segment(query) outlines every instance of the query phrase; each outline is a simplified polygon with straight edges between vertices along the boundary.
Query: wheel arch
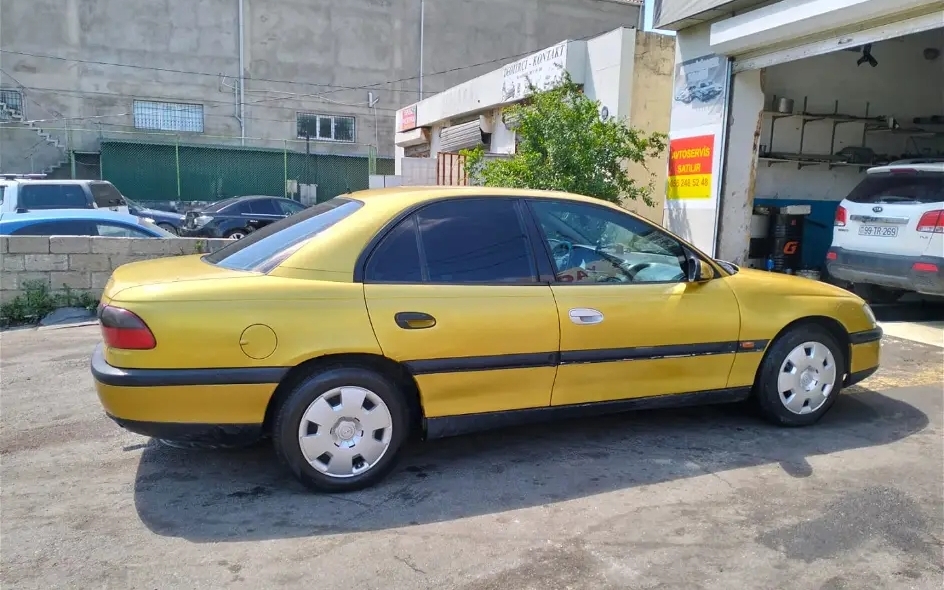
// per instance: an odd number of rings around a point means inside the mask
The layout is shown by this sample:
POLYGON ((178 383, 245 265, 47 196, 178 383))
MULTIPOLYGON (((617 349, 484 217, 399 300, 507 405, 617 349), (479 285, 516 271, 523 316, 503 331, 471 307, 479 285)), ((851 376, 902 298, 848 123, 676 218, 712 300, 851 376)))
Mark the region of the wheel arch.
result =
POLYGON ((393 381, 404 392, 410 411, 410 425, 413 433, 421 433, 424 419, 423 410, 417 382, 403 364, 381 355, 368 353, 341 353, 320 356, 309 359, 291 368, 281 380, 270 398, 266 408, 263 426, 264 433, 270 433, 276 416, 281 406, 289 396, 296 385, 310 375, 333 368, 360 368, 374 371, 393 381))
POLYGON ((770 341, 757 368, 755 375, 755 385, 765 362, 774 344, 792 330, 803 325, 814 325, 825 329, 832 335, 843 350, 843 373, 840 377, 840 381, 849 373, 851 360, 851 343, 849 332, 841 322, 834 318, 826 316, 806 316, 792 321, 784 326, 770 341))

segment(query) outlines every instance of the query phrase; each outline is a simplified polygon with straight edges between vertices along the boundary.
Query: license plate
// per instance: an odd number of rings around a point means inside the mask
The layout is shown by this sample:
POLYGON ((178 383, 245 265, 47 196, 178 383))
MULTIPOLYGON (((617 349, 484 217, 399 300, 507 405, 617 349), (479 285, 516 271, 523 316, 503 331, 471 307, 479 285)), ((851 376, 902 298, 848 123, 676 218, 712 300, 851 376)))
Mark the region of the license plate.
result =
POLYGON ((898 227, 892 226, 864 225, 859 227, 858 233, 859 235, 879 237, 897 237, 898 233, 898 227))

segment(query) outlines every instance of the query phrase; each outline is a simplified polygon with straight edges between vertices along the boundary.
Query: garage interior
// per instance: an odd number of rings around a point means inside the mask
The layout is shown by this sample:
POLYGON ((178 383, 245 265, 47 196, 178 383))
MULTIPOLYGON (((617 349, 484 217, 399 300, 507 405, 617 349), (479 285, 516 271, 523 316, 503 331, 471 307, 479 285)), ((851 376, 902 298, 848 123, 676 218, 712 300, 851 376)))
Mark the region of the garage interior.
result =
POLYGON ((944 27, 765 67, 760 76, 765 100, 760 129, 748 266, 826 279, 825 258, 832 239, 835 212, 840 202, 864 178, 867 168, 906 158, 944 158, 944 27), (783 241, 797 240, 800 246, 783 256, 783 241))

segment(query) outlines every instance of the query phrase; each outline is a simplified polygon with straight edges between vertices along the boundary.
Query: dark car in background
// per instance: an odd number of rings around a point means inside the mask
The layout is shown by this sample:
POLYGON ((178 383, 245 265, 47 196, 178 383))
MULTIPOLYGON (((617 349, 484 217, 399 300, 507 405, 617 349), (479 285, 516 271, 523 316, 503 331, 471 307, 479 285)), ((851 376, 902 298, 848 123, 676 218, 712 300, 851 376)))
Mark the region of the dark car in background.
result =
POLYGON ((145 218, 166 231, 175 234, 179 234, 180 229, 183 224, 185 219, 185 215, 179 213, 161 210, 150 207, 132 200, 125 197, 124 199, 128 206, 130 214, 145 218))
POLYGON ((304 210, 305 206, 291 199, 268 196, 242 196, 222 200, 187 213, 178 234, 185 237, 224 238, 239 239, 264 226, 304 210))

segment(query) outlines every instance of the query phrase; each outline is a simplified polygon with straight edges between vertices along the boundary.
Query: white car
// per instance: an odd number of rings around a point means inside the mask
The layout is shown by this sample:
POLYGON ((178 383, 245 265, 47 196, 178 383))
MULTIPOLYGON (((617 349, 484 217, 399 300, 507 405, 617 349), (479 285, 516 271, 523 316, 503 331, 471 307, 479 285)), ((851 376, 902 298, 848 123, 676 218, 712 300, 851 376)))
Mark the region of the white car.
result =
POLYGON ((86 209, 105 208, 122 213, 129 214, 129 207, 121 193, 110 182, 91 180, 48 180, 39 175, 0 174, 0 216, 30 211, 56 209, 86 209))
POLYGON ((944 159, 898 160, 888 165, 869 169, 865 177, 839 205, 836 212, 832 243, 827 255, 827 270, 831 276, 850 283, 859 295, 873 303, 889 303, 895 301, 908 291, 944 297, 944 159))

